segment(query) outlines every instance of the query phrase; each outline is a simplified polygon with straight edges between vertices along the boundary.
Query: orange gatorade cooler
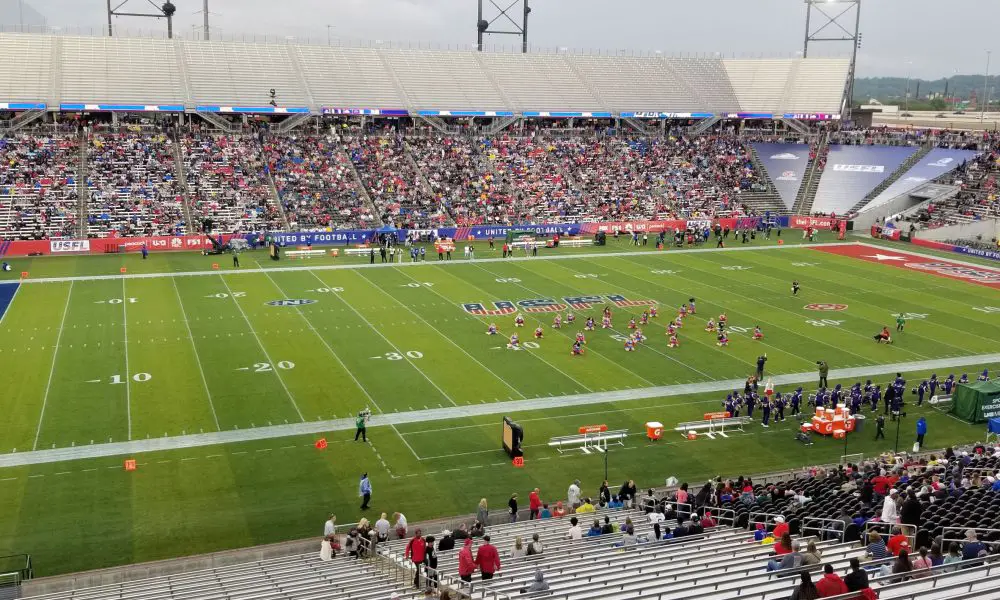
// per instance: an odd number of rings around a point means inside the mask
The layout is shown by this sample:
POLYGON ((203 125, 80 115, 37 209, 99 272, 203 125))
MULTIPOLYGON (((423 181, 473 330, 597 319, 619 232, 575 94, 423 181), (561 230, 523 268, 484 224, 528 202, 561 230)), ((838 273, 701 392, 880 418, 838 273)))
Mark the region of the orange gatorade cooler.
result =
POLYGON ((646 425, 647 438, 652 441, 658 440, 662 437, 663 429, 663 424, 659 422, 648 422, 644 425, 646 425))

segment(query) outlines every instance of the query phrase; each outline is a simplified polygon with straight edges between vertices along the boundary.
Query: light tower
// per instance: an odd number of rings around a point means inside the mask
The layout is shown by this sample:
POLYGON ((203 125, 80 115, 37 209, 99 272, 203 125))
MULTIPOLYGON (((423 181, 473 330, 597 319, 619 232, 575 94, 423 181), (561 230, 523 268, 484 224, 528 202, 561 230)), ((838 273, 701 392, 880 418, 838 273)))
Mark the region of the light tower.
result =
POLYGON ((129 0, 123 0, 116 6, 112 8, 112 0, 107 0, 108 33, 109 37, 113 36, 113 30, 112 17, 117 16, 123 16, 153 18, 157 19, 166 18, 168 38, 172 38, 172 18, 176 11, 176 7, 170 0, 166 0, 160 7, 151 0, 145 0, 155 9, 156 13, 143 13, 123 12, 123 7, 131 1, 129 0))
POLYGON ((513 35, 520 37, 522 42, 522 53, 528 53, 528 17, 531 11, 528 0, 512 0, 504 9, 492 0, 488 0, 496 10, 493 13, 493 17, 489 19, 484 18, 484 0, 478 0, 477 39, 477 51, 483 51, 483 34, 513 35), (496 21, 502 18, 512 25, 514 29, 491 29, 496 21), (511 16, 509 11, 519 4, 522 6, 520 23, 511 16))
POLYGON ((847 101, 845 118, 849 118, 853 101, 857 52, 861 45, 860 20, 861 0, 803 0, 807 7, 803 58, 808 58, 810 43, 821 42, 852 43, 852 50, 848 78, 847 101), (818 13, 819 27, 815 29, 812 22, 813 12, 818 13))

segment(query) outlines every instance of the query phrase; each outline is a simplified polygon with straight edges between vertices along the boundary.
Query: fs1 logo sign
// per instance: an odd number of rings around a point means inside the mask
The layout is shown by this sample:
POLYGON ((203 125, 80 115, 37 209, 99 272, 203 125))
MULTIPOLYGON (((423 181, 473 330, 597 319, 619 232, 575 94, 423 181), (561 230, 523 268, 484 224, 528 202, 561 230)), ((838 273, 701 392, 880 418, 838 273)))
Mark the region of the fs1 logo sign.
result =
POLYGON ((317 300, 313 299, 284 299, 282 300, 275 300, 265 303, 269 306, 291 306, 295 307, 317 303, 317 300))
POLYGON ((495 316, 512 315, 518 312, 533 313, 554 313, 564 311, 568 309, 579 310, 589 310, 599 304, 610 303, 619 308, 656 306, 657 302, 650 300, 630 300, 619 294, 605 295, 566 297, 559 300, 550 298, 520 300, 515 302, 503 300, 491 302, 492 309, 483 303, 465 303, 461 305, 464 311, 475 316, 495 316))

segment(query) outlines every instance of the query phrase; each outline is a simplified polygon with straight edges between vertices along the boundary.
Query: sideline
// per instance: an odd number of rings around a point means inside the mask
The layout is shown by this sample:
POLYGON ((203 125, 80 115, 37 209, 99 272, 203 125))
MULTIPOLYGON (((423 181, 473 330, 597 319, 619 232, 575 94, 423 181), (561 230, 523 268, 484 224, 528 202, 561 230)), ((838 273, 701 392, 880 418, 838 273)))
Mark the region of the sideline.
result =
MULTIPOLYGON (((117 456, 127 456, 139 453, 194 448, 222 444, 342 431, 354 431, 355 425, 353 417, 333 420, 299 423, 189 435, 33 451, 0 455, 0 468, 43 464, 75 460, 117 456)), ((726 391, 743 387, 744 379, 714 381, 520 400, 399 412, 371 416, 370 427, 386 426, 556 408, 726 391)), ((862 378, 896 372, 927 371, 1000 362, 1000 353, 830 370, 830 379, 862 378)), ((775 385, 804 384, 818 380, 815 372, 773 375, 775 385)))
MULTIPOLYGON (((687 248, 659 251, 638 251, 594 252, 571 254, 560 254, 538 257, 490 258, 467 260, 406 262, 369 264, 364 263, 337 265, 313 265, 249 268, 229 271, 217 270, 176 272, 80 276, 29 278, 20 280, 20 284, 61 283, 76 281, 88 281, 198 276, 229 275, 283 272, 293 272, 350 269, 361 269, 428 266, 433 265, 445 266, 484 263, 498 263, 549 260, 581 259, 606 257, 667 256, 675 254, 689 254, 711 252, 769 251, 802 248, 818 248, 822 247, 852 245, 852 242, 827 242, 825 243, 739 247, 718 249, 714 248, 687 248)), ((18 283, 15 279, 5 283, 18 283)))

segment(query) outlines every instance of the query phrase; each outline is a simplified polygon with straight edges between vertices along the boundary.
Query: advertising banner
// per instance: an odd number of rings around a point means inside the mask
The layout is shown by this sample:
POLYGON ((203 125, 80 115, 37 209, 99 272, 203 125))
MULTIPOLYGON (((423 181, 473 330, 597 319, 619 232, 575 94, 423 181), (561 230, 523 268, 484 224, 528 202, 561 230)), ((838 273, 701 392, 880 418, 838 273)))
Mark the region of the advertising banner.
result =
POLYGON ((813 212, 828 214, 846 214, 880 184, 888 178, 911 156, 919 149, 914 146, 862 146, 830 144, 825 170, 822 174, 812 208, 813 212))
POLYGON ((761 162, 775 186, 786 208, 792 209, 803 180, 809 158, 809 146, 805 144, 775 143, 757 143, 752 145, 757 153, 761 162))
POLYGON ((877 207, 911 191, 923 184, 950 172, 969 160, 973 159, 978 155, 977 151, 942 148, 935 148, 916 164, 879 194, 861 210, 867 210, 877 207))
POLYGON ((50 252, 55 253, 89 253, 90 247, 89 240, 53 240, 49 242, 50 252))

